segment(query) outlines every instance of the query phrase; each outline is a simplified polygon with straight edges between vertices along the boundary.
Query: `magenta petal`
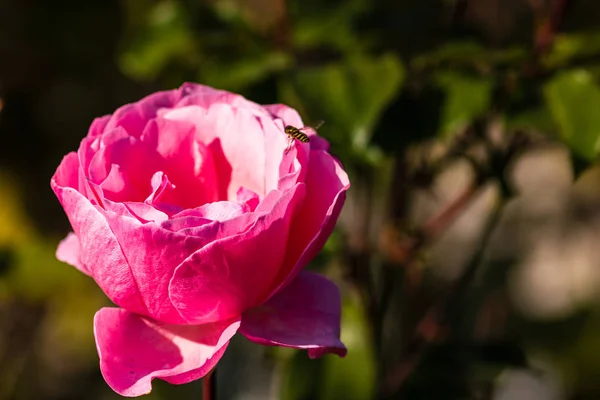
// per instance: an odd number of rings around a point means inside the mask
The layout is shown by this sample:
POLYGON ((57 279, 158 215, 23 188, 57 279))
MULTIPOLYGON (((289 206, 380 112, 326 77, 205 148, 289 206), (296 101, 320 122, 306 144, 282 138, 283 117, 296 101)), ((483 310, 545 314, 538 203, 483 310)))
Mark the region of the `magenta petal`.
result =
POLYGON ((207 109, 216 104, 224 104, 228 106, 242 109, 250 111, 256 116, 265 114, 263 107, 247 99, 241 95, 203 85, 187 82, 182 85, 180 89, 182 97, 177 104, 176 108, 180 108, 192 105, 207 109))
POLYGON ((81 262, 80 257, 80 247, 79 240, 75 234, 71 232, 59 244, 56 252, 56 256, 58 260, 66 263, 75 267, 79 270, 87 275, 92 275, 87 269, 81 262))
POLYGON ((181 97, 181 90, 168 90, 154 93, 135 103, 125 105, 116 110, 104 127, 105 132, 109 131, 117 127, 122 127, 131 135, 138 138, 142 133, 147 122, 156 116, 158 112, 161 108, 172 108, 181 97))
POLYGON ((97 136, 103 133, 107 125, 111 118, 111 115, 106 115, 101 117, 97 118, 94 119, 88 131, 88 137, 92 137, 97 136))
POLYGON ((144 143, 134 137, 126 137, 114 142, 96 154, 90 168, 90 176, 93 182, 100 184, 104 191, 106 197, 114 201, 136 201, 143 202, 151 192, 151 182, 154 172, 162 169, 163 160, 154 150, 144 143), (94 162, 97 158, 101 158, 101 162, 111 166, 106 180, 101 181, 92 175, 94 162))
POLYGON ((64 187, 70 187, 78 190, 79 184, 79 178, 78 174, 79 170, 79 159, 77 153, 71 152, 64 157, 54 175, 52 178, 59 186, 64 187))
POLYGON ((334 227, 345 199, 345 192, 350 186, 347 175, 337 160, 325 151, 317 150, 312 149, 306 177, 307 193, 306 198, 294 219, 291 229, 294 233, 295 240, 289 242, 286 259, 285 266, 280 275, 281 284, 275 292, 295 278, 296 274, 314 258, 322 248, 334 227))
MULTIPOLYGON (((207 244, 209 239, 202 237, 194 237, 167 230, 152 222, 142 223, 137 219, 128 217, 109 211, 104 211, 104 217, 112 233, 116 239, 128 264, 131 278, 138 288, 139 296, 146 307, 146 312, 139 313, 161 321, 169 323, 187 323, 171 303, 168 290, 169 283, 177 266, 181 264, 186 258, 207 244)), ((96 277, 96 281, 100 284, 100 280, 96 277)))
POLYGON ((243 232, 210 243, 189 257, 177 268, 169 285, 170 299, 185 320, 196 323, 206 323, 239 315, 246 310, 262 302, 272 291, 285 256, 285 247, 288 240, 290 222, 296 208, 305 196, 304 184, 298 184, 294 189, 284 193, 272 192, 260 203, 255 212, 257 219, 252 227, 243 232))
MULTIPOLYGON (((149 205, 145 203, 133 202, 127 202, 123 203, 115 203, 115 205, 122 204, 131 215, 143 223, 152 222, 159 224, 168 220, 168 214, 162 210, 168 211, 164 207, 159 209, 153 206, 149 205)), ((126 215, 125 213, 122 215, 126 215)))
POLYGON ((169 180, 166 174, 162 171, 158 171, 153 174, 151 181, 152 193, 146 198, 145 203, 150 204, 158 203, 161 199, 161 198, 165 193, 165 191, 174 190, 174 186, 169 180))
POLYGON ((237 203, 243 206, 245 211, 248 212, 254 211, 258 205, 260 201, 259 196, 255 193, 249 190, 244 187, 240 187, 237 193, 237 203))
POLYGON ((104 308, 96 313, 94 320, 94 332, 100 360, 100 366, 103 377, 111 388, 121 395, 129 397, 139 396, 150 392, 152 379, 159 378, 173 384, 183 384, 200 378, 205 375, 216 365, 239 326, 239 317, 213 324, 184 326, 162 324, 146 319, 122 309, 114 308, 104 308))
POLYGON ((193 105, 172 110, 162 116, 167 119, 177 121, 187 121, 195 124, 197 140, 210 148, 215 145, 219 150, 212 149, 213 157, 216 153, 215 169, 220 178, 224 177, 228 184, 226 199, 234 201, 237 197, 237 192, 240 187, 244 187, 262 198, 272 189, 276 189, 279 176, 279 165, 284 154, 287 138, 283 130, 283 126, 278 127, 270 117, 263 111, 264 115, 257 115, 253 110, 246 108, 237 108, 229 104, 215 103, 208 109, 193 105), (220 133, 217 137, 216 132, 220 133))
POLYGON ((179 121, 164 119, 154 119, 148 123, 142 136, 142 141, 159 154, 164 163, 164 171, 176 189, 164 201, 176 204, 184 209, 195 207, 208 202, 216 201, 219 197, 214 183, 216 179, 214 161, 210 152, 206 147, 195 140, 195 127, 187 121, 179 121))
POLYGON ((240 216, 244 214, 243 210, 241 205, 237 203, 228 201, 218 201, 220 202, 208 203, 203 205, 195 209, 197 216, 214 221, 221 221, 219 222, 230 220, 240 216))
POLYGON ((303 126, 303 123, 301 118, 297 111, 285 105, 281 104, 273 104, 264 106, 266 110, 276 117, 282 119, 285 125, 291 125, 299 128, 303 126))
POLYGON ((141 313, 145 313, 146 309, 140 299, 140 294, 130 268, 119 244, 113 232, 106 222, 104 217, 96 206, 92 205, 88 199, 74 189, 59 187, 53 179, 51 186, 63 207, 72 227, 80 242, 80 259, 82 264, 86 266, 94 279, 110 299, 115 303, 130 310, 141 313))
POLYGON ((243 314, 240 332, 250 340, 263 345, 274 345, 304 349, 308 349, 308 353, 311 358, 316 358, 328 353, 334 353, 344 358, 347 351, 340 339, 341 309, 340 292, 335 284, 323 276, 305 271, 299 274, 286 288, 279 292, 264 304, 248 311, 243 314))

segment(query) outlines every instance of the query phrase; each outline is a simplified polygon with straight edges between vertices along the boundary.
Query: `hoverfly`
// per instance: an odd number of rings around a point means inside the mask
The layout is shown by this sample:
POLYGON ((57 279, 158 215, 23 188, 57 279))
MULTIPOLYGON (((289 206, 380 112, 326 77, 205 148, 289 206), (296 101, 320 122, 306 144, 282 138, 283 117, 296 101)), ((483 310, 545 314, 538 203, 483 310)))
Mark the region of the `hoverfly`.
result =
POLYGON ((308 143, 310 140, 309 136, 303 131, 310 129, 315 131, 323 125, 324 121, 319 121, 314 127, 306 126, 299 128, 289 125, 285 126, 284 131, 288 136, 289 142, 285 152, 287 154, 291 149, 295 139, 296 139, 303 143, 308 143))

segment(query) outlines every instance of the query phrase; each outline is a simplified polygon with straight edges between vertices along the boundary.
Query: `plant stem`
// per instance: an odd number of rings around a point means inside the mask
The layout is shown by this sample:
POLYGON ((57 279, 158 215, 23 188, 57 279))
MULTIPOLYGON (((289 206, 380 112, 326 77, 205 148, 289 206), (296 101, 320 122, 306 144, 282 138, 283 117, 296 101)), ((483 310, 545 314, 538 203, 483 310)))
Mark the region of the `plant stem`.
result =
POLYGON ((215 400, 217 399, 216 370, 216 366, 212 371, 207 374, 203 379, 203 393, 202 400, 215 400))

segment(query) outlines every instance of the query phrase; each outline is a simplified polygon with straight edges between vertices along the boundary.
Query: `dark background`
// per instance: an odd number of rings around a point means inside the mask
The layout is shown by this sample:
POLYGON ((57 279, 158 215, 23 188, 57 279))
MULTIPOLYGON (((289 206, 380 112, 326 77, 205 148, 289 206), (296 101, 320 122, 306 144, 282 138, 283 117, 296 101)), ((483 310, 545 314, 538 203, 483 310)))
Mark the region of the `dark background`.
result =
MULTIPOLYGON (((100 377, 92 332, 93 313, 108 302, 92 281, 53 257, 57 242, 70 230, 66 219, 48 184, 63 155, 77 148, 92 119, 157 90, 172 89, 189 80, 237 92, 259 103, 283 102, 299 109, 306 123, 326 120, 320 131, 348 171, 353 185, 336 231, 311 267, 335 279, 344 294, 343 338, 350 351, 346 359, 309 360, 304 352, 261 347, 236 338, 218 368, 220 398, 347 399, 600 399, 600 174, 595 165, 600 149, 600 3, 595 0, 99 0, 75 1, 0 0, 0 399, 118 399, 100 377)), ((156 381, 152 399, 201 398, 201 382, 175 387, 156 381)))

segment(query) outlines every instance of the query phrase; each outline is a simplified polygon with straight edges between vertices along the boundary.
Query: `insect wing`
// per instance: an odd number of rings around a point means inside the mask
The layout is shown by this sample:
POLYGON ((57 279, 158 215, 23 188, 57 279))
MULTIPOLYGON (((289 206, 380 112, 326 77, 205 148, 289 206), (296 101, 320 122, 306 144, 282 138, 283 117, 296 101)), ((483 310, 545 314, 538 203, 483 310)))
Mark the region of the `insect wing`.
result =
POLYGON ((315 131, 319 129, 324 123, 325 121, 323 120, 321 120, 317 122, 313 127, 313 128, 315 131))
POLYGON ((320 121, 319 121, 313 126, 304 126, 298 130, 308 135, 316 135, 316 131, 324 124, 324 121, 322 120, 320 121))

